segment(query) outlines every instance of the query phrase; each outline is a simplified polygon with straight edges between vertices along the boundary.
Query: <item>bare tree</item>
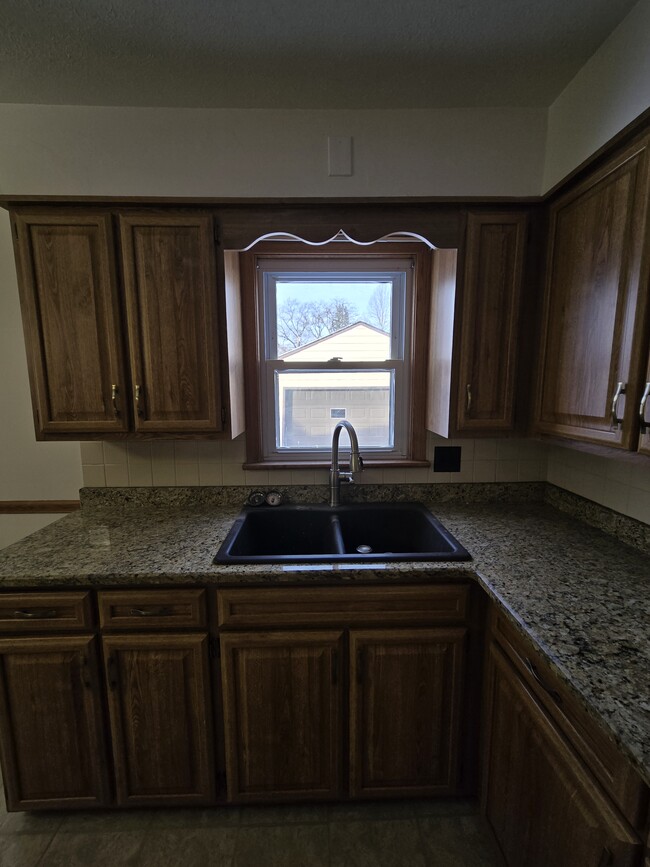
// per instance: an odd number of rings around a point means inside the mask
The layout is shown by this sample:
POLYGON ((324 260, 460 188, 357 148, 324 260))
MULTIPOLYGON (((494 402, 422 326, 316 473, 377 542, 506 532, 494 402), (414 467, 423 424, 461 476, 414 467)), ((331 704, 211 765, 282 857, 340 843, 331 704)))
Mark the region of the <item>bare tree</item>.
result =
POLYGON ((301 302, 296 298, 289 298, 278 308, 277 323, 278 353, 281 355, 291 350, 305 345, 341 329, 353 323, 357 314, 355 307, 344 299, 338 298, 327 301, 301 302))
POLYGON ((391 320, 391 292, 389 286, 384 284, 377 287, 372 294, 369 299, 366 312, 366 322, 386 332, 390 332, 391 320))

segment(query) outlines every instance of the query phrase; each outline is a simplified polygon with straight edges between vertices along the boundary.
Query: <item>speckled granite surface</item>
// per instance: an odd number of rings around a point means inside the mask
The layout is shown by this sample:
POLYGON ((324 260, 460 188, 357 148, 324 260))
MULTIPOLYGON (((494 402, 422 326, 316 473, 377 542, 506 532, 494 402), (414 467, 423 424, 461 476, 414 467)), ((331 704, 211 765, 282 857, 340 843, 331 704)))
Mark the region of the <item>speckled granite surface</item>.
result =
POLYGON ((122 586, 128 584, 346 582, 431 580, 451 571, 476 579, 549 657, 554 667, 650 782, 650 559, 641 552, 539 500, 540 491, 513 502, 470 502, 438 501, 431 505, 432 511, 473 555, 473 562, 453 564, 402 563, 366 568, 351 565, 328 567, 214 566, 211 560, 239 510, 240 502, 220 505, 203 500, 200 506, 190 506, 191 498, 176 495, 171 506, 146 506, 132 493, 118 505, 85 501, 82 512, 70 515, 0 552, 0 588, 32 586, 122 586))

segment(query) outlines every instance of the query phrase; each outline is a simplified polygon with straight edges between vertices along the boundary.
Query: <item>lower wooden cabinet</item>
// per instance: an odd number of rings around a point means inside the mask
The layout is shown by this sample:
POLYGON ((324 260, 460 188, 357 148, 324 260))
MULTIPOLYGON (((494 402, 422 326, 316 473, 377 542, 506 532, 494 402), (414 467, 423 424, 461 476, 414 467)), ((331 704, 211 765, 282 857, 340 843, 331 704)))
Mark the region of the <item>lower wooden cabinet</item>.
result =
POLYGON ((214 769, 212 757, 211 714, 207 645, 208 639, 206 634, 146 634, 103 637, 105 672, 116 781, 116 800, 119 805, 176 804, 206 803, 214 799, 214 769))
POLYGON ((341 794, 342 654, 342 631, 291 631, 293 632, 225 634, 221 638, 226 764, 229 800, 233 802, 304 799, 334 799, 341 794))
POLYGON ((221 640, 228 797, 231 802, 306 799, 337 799, 346 788, 352 798, 364 798, 451 794, 457 789, 461 700, 463 692, 465 629, 350 629, 348 651, 343 630, 222 633, 221 640), (348 786, 342 786, 342 768, 349 768, 348 786), (349 723, 345 725, 341 709, 349 705, 349 723))
POLYGON ((622 818, 498 645, 492 642, 489 652, 487 688, 487 743, 483 766, 485 814, 509 867, 613 867, 634 867, 641 864, 643 846, 628 824, 622 818))
POLYGON ((104 739, 101 692, 97 668, 96 639, 91 636, 61 636, 52 637, 20 637, 0 639, 0 745, 7 803, 9 810, 28 810, 46 807, 68 807, 87 808, 107 805, 110 799, 108 758, 104 739))
POLYGON ((373 798, 382 796, 452 794, 457 787, 460 731, 460 716, 464 679, 464 654, 466 629, 441 629, 352 630, 350 634, 350 795, 373 798))

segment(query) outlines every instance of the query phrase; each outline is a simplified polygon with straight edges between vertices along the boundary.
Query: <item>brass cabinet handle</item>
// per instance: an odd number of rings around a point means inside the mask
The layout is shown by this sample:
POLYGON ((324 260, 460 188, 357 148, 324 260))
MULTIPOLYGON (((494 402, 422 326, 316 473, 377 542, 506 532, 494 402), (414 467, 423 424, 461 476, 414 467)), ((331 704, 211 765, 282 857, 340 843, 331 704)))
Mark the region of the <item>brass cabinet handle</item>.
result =
POLYGON ((466 411, 470 413, 472 402, 472 397, 471 384, 466 384, 466 411))
POLYGON ((612 399, 611 410, 611 423, 612 427, 616 427, 622 424, 623 420, 622 418, 618 418, 617 413, 617 406, 619 398, 622 395, 626 393, 626 383, 619 381, 617 384, 615 392, 612 399))
POLYGON ((113 411, 116 416, 119 416, 120 412, 117 402, 117 398, 119 394, 119 388, 117 384, 111 384, 111 400, 113 411))
POLYGON ((650 422, 647 422, 645 418, 645 409, 648 398, 650 395, 650 380, 645 385, 644 391, 639 406, 639 419, 641 427, 641 432, 645 433, 650 425, 650 422))
POLYGON ((530 659, 527 656, 524 660, 524 664, 534 679, 547 694, 558 704, 560 704, 562 700, 560 694, 552 688, 548 686, 540 675, 536 667, 530 659))
POLYGON ((143 386, 136 384, 135 387, 135 397, 136 411, 138 416, 144 416, 144 408, 141 402, 141 398, 143 397, 143 386))
POLYGON ((57 617, 57 609, 51 608, 47 608, 43 609, 34 609, 32 610, 18 609, 14 611, 12 616, 15 618, 26 619, 51 619, 57 617))
POLYGON ((168 607, 153 607, 148 609, 136 608, 131 608, 129 613, 133 616, 148 617, 165 616, 169 616, 173 615, 173 610, 168 607))

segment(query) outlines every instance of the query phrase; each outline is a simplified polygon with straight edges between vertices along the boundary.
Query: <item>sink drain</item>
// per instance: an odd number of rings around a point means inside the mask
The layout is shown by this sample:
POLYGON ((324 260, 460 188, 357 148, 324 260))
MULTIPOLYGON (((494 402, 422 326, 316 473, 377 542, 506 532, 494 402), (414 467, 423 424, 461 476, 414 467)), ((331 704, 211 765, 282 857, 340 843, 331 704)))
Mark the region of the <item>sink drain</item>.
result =
POLYGON ((362 544, 358 546, 357 545, 356 551, 361 554, 369 554, 373 552, 373 550, 371 546, 363 544, 362 544))

